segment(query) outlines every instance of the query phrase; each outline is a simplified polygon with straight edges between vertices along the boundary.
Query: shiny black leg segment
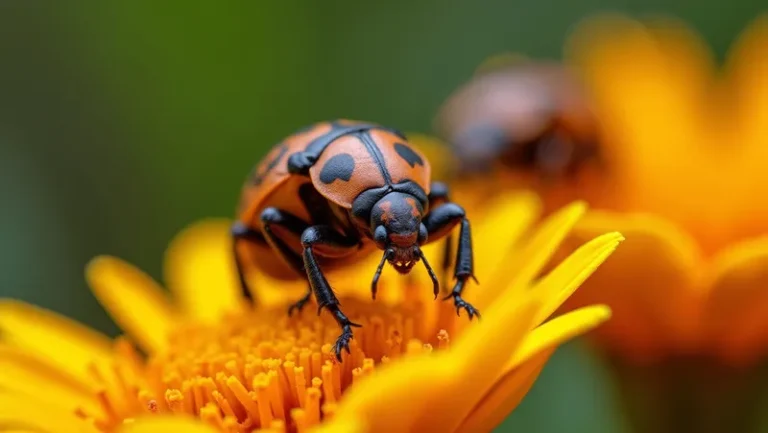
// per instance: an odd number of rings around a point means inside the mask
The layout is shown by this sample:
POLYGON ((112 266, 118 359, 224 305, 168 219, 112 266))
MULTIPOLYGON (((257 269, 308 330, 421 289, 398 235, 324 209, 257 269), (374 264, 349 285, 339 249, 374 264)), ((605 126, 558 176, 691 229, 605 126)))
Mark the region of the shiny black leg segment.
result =
POLYGON ((341 363, 341 351, 345 350, 350 354, 349 342, 353 335, 351 328, 361 326, 350 321, 345 314, 341 311, 339 302, 322 272, 316 259, 313 249, 320 245, 341 249, 352 249, 358 247, 358 239, 346 237, 327 226, 313 226, 306 229, 302 234, 303 257, 306 273, 318 304, 318 315, 324 307, 333 315, 338 324, 343 329, 334 346, 334 350, 337 360, 341 363))
MULTIPOLYGON (((269 242, 281 257, 285 259, 296 272, 301 276, 305 275, 302 257, 292 250, 285 241, 275 234, 273 230, 274 226, 280 226, 286 229, 298 238, 309 225, 304 221, 293 215, 272 207, 263 210, 260 217, 264 227, 265 236, 269 242)), ((308 288, 307 293, 301 298, 289 307, 288 314, 292 315, 294 311, 300 312, 309 300, 311 293, 311 288, 308 288)))
MULTIPOLYGON (((449 202, 449 188, 444 182, 431 182, 430 191, 428 197, 431 210, 449 202)), ((449 285, 445 282, 451 262, 451 254, 453 250, 453 235, 449 232, 445 238, 443 249, 440 275, 442 280, 440 285, 443 289, 449 285)))
POLYGON ((243 264, 239 258, 236 249, 237 241, 266 242, 261 233, 253 229, 238 221, 233 224, 230 230, 233 240, 233 250, 237 272, 243 296, 249 301, 253 302, 253 296, 249 288, 245 277, 243 264))
POLYGON ((307 176, 309 175, 309 170, 316 161, 312 156, 305 152, 298 152, 291 155, 288 160, 287 165, 288 171, 293 174, 297 174, 307 176))
POLYGON ((428 196, 429 202, 431 208, 435 208, 449 201, 449 190, 446 184, 442 182, 432 182, 430 186, 430 192, 428 196))
POLYGON ((477 281, 473 274, 473 256, 470 223, 466 217, 464 209, 454 203, 446 203, 430 211, 424 219, 424 223, 428 230, 430 238, 434 234, 436 238, 447 235, 455 225, 460 224, 460 231, 454 271, 454 276, 457 280, 452 292, 443 299, 453 298, 458 315, 462 309, 466 310, 470 320, 475 316, 480 316, 479 312, 470 304, 463 300, 461 295, 468 279, 471 278, 477 281))

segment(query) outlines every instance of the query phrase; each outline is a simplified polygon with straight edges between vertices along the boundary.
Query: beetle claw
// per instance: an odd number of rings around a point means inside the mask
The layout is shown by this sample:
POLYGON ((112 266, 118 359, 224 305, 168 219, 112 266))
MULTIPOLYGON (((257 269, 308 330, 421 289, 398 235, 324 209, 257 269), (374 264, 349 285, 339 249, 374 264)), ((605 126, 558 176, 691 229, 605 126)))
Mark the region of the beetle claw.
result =
POLYGON ((460 295, 456 294, 458 295, 453 295, 454 299, 454 303, 457 312, 457 316, 460 316, 460 312, 463 308, 466 311, 470 321, 476 316, 479 320, 480 315, 479 311, 473 306, 467 302, 463 300, 460 295))
POLYGON ((349 341, 353 338, 353 334, 350 326, 362 326, 351 322, 344 326, 342 334, 338 337, 334 345, 334 352, 337 360, 341 363, 342 361, 342 350, 345 350, 349 355, 351 352, 349 346, 349 341))

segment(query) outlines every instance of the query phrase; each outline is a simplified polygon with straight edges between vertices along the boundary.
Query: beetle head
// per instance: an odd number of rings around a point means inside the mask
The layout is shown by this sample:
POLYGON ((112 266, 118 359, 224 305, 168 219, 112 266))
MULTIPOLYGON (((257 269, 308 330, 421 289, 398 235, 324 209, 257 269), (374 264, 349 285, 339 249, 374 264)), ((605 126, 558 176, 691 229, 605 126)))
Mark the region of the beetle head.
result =
POLYGON ((419 246, 427 240, 427 228, 422 224, 423 208, 416 198, 406 193, 390 192, 375 204, 371 213, 371 228, 374 240, 379 248, 383 250, 387 261, 401 274, 407 274, 421 257, 419 246))

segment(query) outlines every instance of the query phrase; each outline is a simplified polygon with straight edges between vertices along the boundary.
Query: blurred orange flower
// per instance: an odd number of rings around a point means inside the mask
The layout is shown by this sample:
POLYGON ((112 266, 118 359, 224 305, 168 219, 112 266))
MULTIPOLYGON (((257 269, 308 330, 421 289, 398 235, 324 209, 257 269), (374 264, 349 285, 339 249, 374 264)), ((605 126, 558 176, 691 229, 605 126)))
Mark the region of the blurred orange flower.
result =
MULTIPOLYGON (((585 244, 542 279, 536 277, 586 208, 577 202, 546 219, 536 230, 530 230, 540 205, 530 193, 503 196, 475 220, 476 274, 484 283, 480 290, 470 290, 472 302, 483 311, 483 320, 469 323, 464 315, 458 319, 452 304, 434 300, 428 276, 416 275, 410 280, 389 272, 382 275, 380 298, 371 302, 369 281, 378 259, 329 275, 352 318, 365 326, 355 331, 350 354, 343 353, 343 364, 336 363, 329 348, 338 331, 333 321, 309 308, 297 317, 287 318, 286 306, 297 298, 290 288, 256 275, 260 304, 253 310, 243 303, 234 270, 228 221, 204 221, 183 232, 170 246, 166 263, 167 283, 175 299, 172 303, 152 279, 129 264, 112 257, 97 257, 87 267, 87 279, 95 295, 127 335, 114 340, 67 319, 16 301, 0 301, 0 430, 70 433, 122 432, 127 433, 292 431, 317 433, 400 432, 490 432, 521 401, 558 345, 599 325, 611 315, 607 306, 594 305, 548 319, 561 304, 609 256, 623 238, 616 232, 604 234, 585 244), (142 357, 133 344, 148 356, 142 357)), ((441 246, 433 245, 428 252, 436 262, 441 246)))
POLYGON ((613 15, 590 19, 578 26, 567 48, 568 63, 580 73, 593 96, 604 129, 606 158, 610 161, 613 194, 591 203, 596 208, 577 225, 571 240, 577 243, 607 229, 622 231, 630 242, 580 290, 574 302, 607 302, 614 311, 614 320, 598 333, 608 347, 630 359, 646 361, 666 355, 709 354, 731 363, 748 363, 765 356, 768 349, 768 202, 764 199, 768 181, 768 16, 757 19, 748 27, 730 52, 725 66, 718 73, 712 53, 692 30, 674 19, 659 19, 640 22, 613 15))

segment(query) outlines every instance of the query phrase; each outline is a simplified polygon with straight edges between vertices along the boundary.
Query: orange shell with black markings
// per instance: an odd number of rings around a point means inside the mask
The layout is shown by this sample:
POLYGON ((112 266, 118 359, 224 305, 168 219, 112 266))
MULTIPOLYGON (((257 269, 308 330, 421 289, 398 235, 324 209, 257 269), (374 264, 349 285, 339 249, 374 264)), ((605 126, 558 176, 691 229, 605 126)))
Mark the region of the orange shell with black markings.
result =
POLYGON ((315 187, 324 197, 342 207, 349 209, 359 194, 366 190, 388 184, 395 184, 410 180, 418 185, 428 194, 430 190, 430 182, 431 168, 429 162, 423 154, 394 133, 383 129, 371 129, 362 134, 351 134, 340 137, 330 144, 310 170, 310 176, 315 187), (323 174, 329 172, 330 165, 341 159, 345 159, 347 163, 352 162, 355 166, 350 170, 351 174, 347 180, 330 176, 324 178, 323 174))
POLYGON ((368 189, 407 181, 411 181, 418 185, 428 194, 430 190, 431 167, 424 154, 395 133, 383 128, 371 128, 362 132, 343 135, 332 141, 325 149, 309 171, 309 178, 288 173, 287 162, 291 155, 305 150, 312 141, 332 131, 334 125, 347 126, 367 123, 344 119, 333 122, 322 122, 314 124, 286 138, 272 149, 252 171, 242 189, 238 216, 243 223, 257 227, 258 216, 265 207, 274 206, 289 212, 302 219, 309 219, 308 213, 296 195, 299 185, 309 182, 327 199, 348 210, 359 194, 368 189), (341 159, 354 165, 346 176, 336 177, 328 175, 330 166, 341 159))
POLYGON ((291 154, 305 150, 308 144, 313 140, 330 131, 332 127, 329 122, 320 122, 285 138, 281 143, 273 147, 269 153, 258 163, 248 177, 241 191, 240 206, 238 210, 239 219, 245 224, 260 226, 257 222, 260 214, 267 206, 274 206, 291 213, 300 218, 306 219, 308 214, 295 195, 291 196, 290 192, 296 192, 300 183, 306 183, 306 179, 298 179, 287 170, 287 161, 291 154), (287 188, 294 191, 283 191, 287 188))

